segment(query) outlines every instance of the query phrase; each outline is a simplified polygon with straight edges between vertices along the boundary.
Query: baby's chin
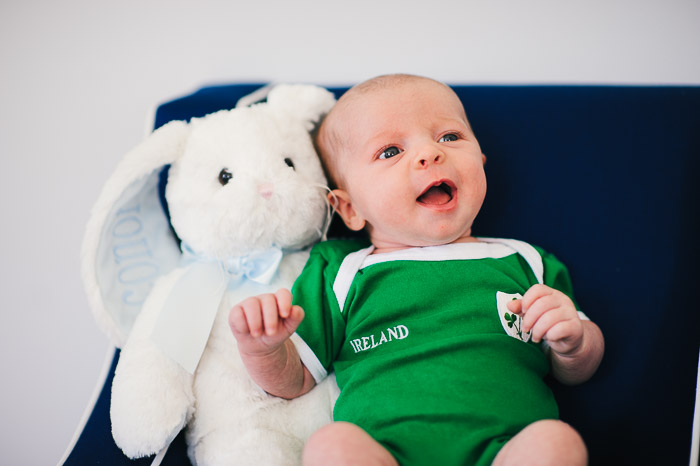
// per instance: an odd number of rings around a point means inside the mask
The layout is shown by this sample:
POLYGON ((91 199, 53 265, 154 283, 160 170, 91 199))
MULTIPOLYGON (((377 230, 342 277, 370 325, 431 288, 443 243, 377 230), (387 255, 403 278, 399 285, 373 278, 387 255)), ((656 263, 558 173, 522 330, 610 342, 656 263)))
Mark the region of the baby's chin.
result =
POLYGON ((459 243, 478 242, 478 238, 472 237, 470 229, 467 233, 442 237, 404 238, 397 240, 390 240, 384 241, 379 238, 374 238, 370 233, 370 239, 375 248, 374 254, 414 248, 440 246, 450 244, 459 243))

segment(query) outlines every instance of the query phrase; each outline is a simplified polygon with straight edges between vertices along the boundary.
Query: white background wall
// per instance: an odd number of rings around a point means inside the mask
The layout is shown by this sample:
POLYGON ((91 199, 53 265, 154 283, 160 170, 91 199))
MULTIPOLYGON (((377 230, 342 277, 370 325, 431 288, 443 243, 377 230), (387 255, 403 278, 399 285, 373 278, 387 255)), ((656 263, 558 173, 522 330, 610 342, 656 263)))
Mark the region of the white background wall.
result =
POLYGON ((49 465, 58 462, 72 437, 101 368, 109 344, 93 322, 80 282, 79 253, 84 224, 101 187, 122 155, 143 137, 146 117, 155 104, 211 83, 274 80, 327 84, 351 84, 377 74, 401 71, 422 74, 453 83, 567 83, 700 84, 700 0, 596 0, 580 1, 430 0, 279 1, 269 0, 165 0, 105 2, 90 0, 4 0, 0 1, 0 333, 0 465, 49 465))

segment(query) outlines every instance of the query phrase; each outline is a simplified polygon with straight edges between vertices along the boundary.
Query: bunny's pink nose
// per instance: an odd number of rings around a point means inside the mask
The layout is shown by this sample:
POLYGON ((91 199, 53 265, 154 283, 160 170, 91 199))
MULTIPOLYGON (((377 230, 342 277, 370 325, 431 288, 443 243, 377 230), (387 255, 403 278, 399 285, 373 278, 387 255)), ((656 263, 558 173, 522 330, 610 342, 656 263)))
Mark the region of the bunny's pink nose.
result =
POLYGON ((268 183, 263 183, 258 186, 258 191, 263 198, 266 199, 270 199, 272 196, 274 191, 273 188, 272 184, 268 183))

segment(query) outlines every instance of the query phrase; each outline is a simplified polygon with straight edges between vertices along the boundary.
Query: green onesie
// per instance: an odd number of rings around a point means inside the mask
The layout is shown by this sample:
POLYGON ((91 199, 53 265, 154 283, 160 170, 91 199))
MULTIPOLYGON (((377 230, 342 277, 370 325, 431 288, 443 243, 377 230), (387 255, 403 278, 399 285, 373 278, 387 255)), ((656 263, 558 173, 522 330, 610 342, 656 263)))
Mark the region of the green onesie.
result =
POLYGON ((402 465, 435 465, 490 464, 503 444, 533 421, 559 417, 554 397, 543 380, 549 369, 548 356, 520 330, 520 319, 505 308, 507 301, 523 295, 532 285, 542 282, 573 297, 566 267, 549 254, 519 241, 482 238, 479 242, 410 249, 386 254, 370 255, 372 248, 359 241, 330 241, 317 245, 293 289, 294 303, 303 307, 306 317, 292 338, 304 363, 318 381, 334 370, 341 392, 334 409, 334 420, 357 424, 388 449, 402 465))

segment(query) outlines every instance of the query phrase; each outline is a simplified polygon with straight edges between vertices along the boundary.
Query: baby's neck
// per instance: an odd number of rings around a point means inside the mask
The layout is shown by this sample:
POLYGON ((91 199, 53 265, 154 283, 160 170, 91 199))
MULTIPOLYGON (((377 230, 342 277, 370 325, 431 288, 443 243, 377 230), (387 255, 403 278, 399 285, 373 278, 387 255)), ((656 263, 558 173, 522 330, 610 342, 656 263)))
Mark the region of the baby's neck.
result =
POLYGON ((374 244, 375 248, 371 254, 371 255, 389 253, 393 252, 420 247, 440 246, 448 244, 479 242, 478 238, 471 236, 465 236, 459 238, 456 240, 446 243, 438 244, 416 245, 380 245, 374 244))

